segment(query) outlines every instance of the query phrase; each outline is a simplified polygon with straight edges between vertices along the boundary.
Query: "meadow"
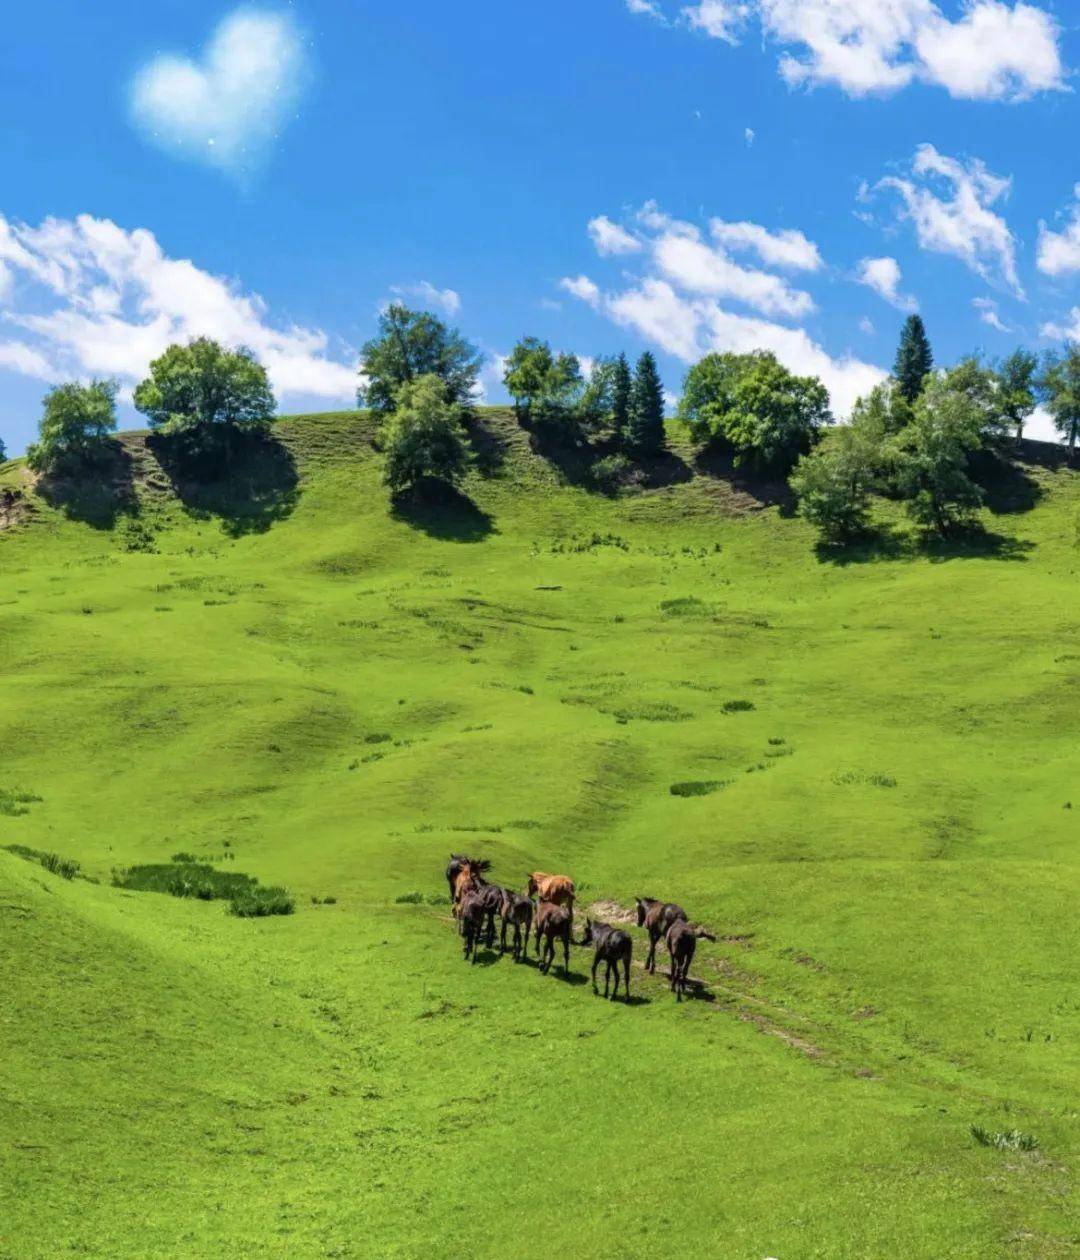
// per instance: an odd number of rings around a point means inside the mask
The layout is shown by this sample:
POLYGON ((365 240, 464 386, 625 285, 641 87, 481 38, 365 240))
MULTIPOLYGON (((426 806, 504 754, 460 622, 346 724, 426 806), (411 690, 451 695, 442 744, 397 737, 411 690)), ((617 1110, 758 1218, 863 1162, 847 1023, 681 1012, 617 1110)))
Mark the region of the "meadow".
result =
MULTIPOLYGON (((991 495, 980 540, 922 548, 884 501, 874 542, 840 551, 821 547, 778 489, 701 466, 679 445, 645 487, 611 498, 587 490, 575 461, 534 450, 508 413, 489 409, 473 425, 480 463, 456 498, 391 510, 368 420, 357 412, 286 419, 230 487, 189 483, 156 462, 140 435, 123 435, 111 488, 61 487, 0 520, 0 893, 0 1257, 495 1257, 529 1250, 592 1257, 710 1256, 723 1260, 1031 1260, 1080 1254, 1080 989, 1080 600, 1080 477, 1032 443, 991 495), (580 919, 594 903, 618 915, 640 894, 677 901, 719 938, 697 949, 698 997, 676 1005, 662 976, 632 971, 633 1003, 604 1003, 585 982, 592 951, 574 949, 570 980, 488 954, 463 964, 442 874, 452 850, 491 858, 494 879, 521 887, 532 868, 573 873, 580 919), (290 891, 294 914, 238 918, 223 900, 113 886, 114 873, 176 856, 290 891), (80 865, 72 879, 6 847, 14 845, 80 865)), ((0 466, 0 488, 23 477, 15 460, 0 466)))

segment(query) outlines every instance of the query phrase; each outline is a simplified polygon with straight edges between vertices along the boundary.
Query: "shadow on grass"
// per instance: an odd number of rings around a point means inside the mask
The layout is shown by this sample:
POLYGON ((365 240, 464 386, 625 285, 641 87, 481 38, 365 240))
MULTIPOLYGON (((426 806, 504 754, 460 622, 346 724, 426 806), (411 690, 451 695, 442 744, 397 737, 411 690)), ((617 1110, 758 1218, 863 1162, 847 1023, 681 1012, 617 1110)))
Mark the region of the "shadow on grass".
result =
POLYGON ((220 449, 204 454, 194 454, 175 438, 156 435, 146 441, 171 483, 174 491, 187 513, 197 520, 220 519, 224 532, 234 538, 264 532, 293 513, 300 496, 299 477, 293 455, 271 430, 234 436, 229 450, 220 449))
POLYGON ((889 560, 927 558, 936 563, 957 560, 989 558, 1024 563, 1037 545, 1029 540, 1012 537, 979 527, 966 530, 947 537, 905 535, 887 527, 882 527, 845 542, 820 541, 814 546, 818 562, 841 567, 889 560))
POLYGON ((777 506, 782 517, 790 517, 795 515, 795 498, 785 478, 781 475, 760 473, 735 465, 733 453, 707 445, 696 453, 693 460, 693 469, 701 476, 728 483, 732 488, 754 500, 763 507, 777 506))
POLYGON ((1044 490, 1025 467, 1011 460, 1001 458, 990 452, 981 452, 972 458, 972 477, 984 491, 986 508, 994 515, 1016 514, 1031 511, 1044 495, 1044 490))
POLYGON ((626 473, 611 481, 600 480, 595 470, 600 461, 625 453, 613 437, 590 438, 567 421, 535 419, 521 421, 522 427, 528 433, 531 450, 555 468, 566 483, 613 497, 622 489, 633 486, 649 489, 659 489, 688 482, 693 478, 693 470, 677 452, 666 449, 655 455, 629 458, 626 473))
POLYGON ((36 492, 46 503, 64 513, 69 519, 87 524, 96 529, 111 530, 120 517, 138 515, 139 505, 135 492, 133 465, 130 453, 119 441, 109 439, 100 458, 91 465, 77 469, 65 469, 42 477, 37 483, 36 492))
POLYGON ((391 513, 393 517, 437 539, 465 543, 476 543, 496 532, 493 518, 457 489, 436 481, 424 481, 409 493, 397 496, 392 500, 391 513))
POLYGON ((477 415, 471 414, 465 418, 465 427, 477 471, 485 478, 493 478, 498 476, 504 468, 508 444, 504 435, 486 424, 477 415))

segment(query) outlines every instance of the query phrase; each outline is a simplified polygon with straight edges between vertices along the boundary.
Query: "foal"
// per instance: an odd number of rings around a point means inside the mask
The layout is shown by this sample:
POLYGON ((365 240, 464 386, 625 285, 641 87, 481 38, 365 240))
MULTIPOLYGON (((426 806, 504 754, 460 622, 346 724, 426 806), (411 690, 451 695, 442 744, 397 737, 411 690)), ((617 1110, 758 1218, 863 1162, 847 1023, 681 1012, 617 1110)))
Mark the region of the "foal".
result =
POLYGON ((482 934, 486 912, 482 896, 477 891, 471 890, 465 893, 458 906, 459 924, 461 934, 464 939, 464 959, 475 963, 477 950, 482 934))
POLYGON ((594 993, 597 993, 596 972, 601 961, 606 963, 604 998, 608 998, 609 982, 614 975, 614 988, 611 995, 612 1000, 616 999, 619 985, 619 962, 624 966, 624 1000, 629 1002, 629 978, 632 953, 632 938, 627 932, 587 918, 581 944, 593 944, 595 952, 592 967, 592 981, 594 993))
POLYGON ((659 940, 666 935, 672 924, 678 921, 686 921, 687 916, 683 908, 672 903, 665 903, 649 898, 636 898, 637 926, 647 928, 650 944, 645 967, 650 973, 655 972, 655 953, 659 940))
POLYGON ((695 955, 697 939, 701 938, 713 941, 717 938, 702 927, 691 927, 685 918, 673 922, 668 929, 666 935, 666 942, 670 957, 670 987, 679 1002, 686 991, 689 969, 695 955))
POLYGON ((562 940, 564 956, 564 975, 569 975, 569 950, 571 937, 572 915, 569 908, 545 901, 540 901, 536 916, 536 953, 540 953, 540 937, 544 936, 544 951, 539 963, 539 970, 546 974, 550 969, 554 960, 556 940, 562 940))
POLYGON ((502 901, 500 912, 502 920, 501 935, 501 951, 505 952, 507 948, 507 929, 512 925, 514 932, 513 956, 516 963, 525 956, 531 929, 533 914, 533 904, 530 898, 504 888, 502 892, 502 901))

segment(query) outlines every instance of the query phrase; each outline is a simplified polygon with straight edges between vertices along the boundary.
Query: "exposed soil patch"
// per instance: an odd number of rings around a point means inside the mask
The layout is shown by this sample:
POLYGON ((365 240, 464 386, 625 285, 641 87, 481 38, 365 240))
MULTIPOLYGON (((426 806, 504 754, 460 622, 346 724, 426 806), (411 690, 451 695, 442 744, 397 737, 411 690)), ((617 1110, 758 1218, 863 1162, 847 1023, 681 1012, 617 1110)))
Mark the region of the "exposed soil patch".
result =
POLYGON ((622 907, 614 901, 606 900, 602 900, 591 903, 588 910, 589 916, 610 923, 622 923, 633 924, 636 919, 635 911, 622 907))
POLYGON ((33 505, 26 497, 22 489, 11 487, 0 487, 0 531, 16 527, 33 515, 35 509, 33 505))

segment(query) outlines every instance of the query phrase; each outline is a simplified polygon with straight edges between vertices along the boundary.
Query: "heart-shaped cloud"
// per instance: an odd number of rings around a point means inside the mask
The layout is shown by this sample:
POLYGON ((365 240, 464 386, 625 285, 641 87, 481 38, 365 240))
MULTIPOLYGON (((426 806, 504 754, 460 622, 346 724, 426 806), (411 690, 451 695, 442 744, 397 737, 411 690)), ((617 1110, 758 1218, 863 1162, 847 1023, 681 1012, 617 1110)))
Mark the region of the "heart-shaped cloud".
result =
POLYGON ((292 20, 285 14, 245 8, 228 15, 213 32, 200 63, 177 55, 159 55, 137 73, 131 88, 131 112, 136 123, 156 145, 243 177, 258 169, 288 115, 292 113, 308 79, 308 61, 302 36, 292 20))

